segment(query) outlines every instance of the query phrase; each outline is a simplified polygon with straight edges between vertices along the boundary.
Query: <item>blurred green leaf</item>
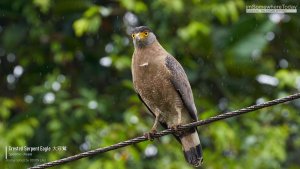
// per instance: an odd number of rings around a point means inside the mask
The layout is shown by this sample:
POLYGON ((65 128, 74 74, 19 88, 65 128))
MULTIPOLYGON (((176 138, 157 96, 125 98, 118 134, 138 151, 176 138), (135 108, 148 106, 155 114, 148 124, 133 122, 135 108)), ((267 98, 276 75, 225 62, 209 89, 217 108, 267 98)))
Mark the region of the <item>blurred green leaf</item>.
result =
POLYGON ((51 1, 49 0, 34 0, 33 3, 40 8, 40 9, 43 13, 47 13, 49 10, 51 3, 51 1))
POLYGON ((123 6, 128 10, 131 10, 136 12, 139 13, 147 11, 147 7, 144 2, 143 2, 139 0, 121 0, 120 2, 122 5, 123 6))
POLYGON ((187 27, 183 28, 178 31, 179 36, 184 40, 188 40, 196 37, 198 33, 202 34, 207 35, 210 33, 210 29, 206 24, 199 22, 191 22, 187 27))
POLYGON ((99 28, 101 24, 100 9, 100 7, 98 6, 93 6, 86 10, 82 18, 76 20, 73 24, 73 28, 75 32, 76 36, 81 36, 85 33, 96 33, 99 28))
MULTIPOLYGON (((191 83, 199 119, 205 119, 215 115, 299 92, 300 88, 299 34, 300 18, 293 14, 249 14, 244 11, 249 2, 243 0, 207 1, 160 0, 156 1, 127 0, 117 1, 65 0, 34 0, 29 2, 22 0, 1 0, 0 5, 0 117, 0 147, 13 146, 66 146, 68 151, 35 152, 32 157, 23 157, 29 159, 43 159, 47 162, 97 148, 107 146, 141 135, 150 130, 154 120, 152 116, 138 98, 133 88, 130 66, 134 47, 129 34, 133 27, 141 25, 149 26, 155 34, 161 45, 181 63, 191 83), (263 75, 271 79, 259 79, 263 75), (272 79, 279 83, 271 83, 272 79)), ((278 168, 290 169, 299 168, 300 130, 299 99, 286 104, 282 104, 198 128, 204 154, 203 168, 232 168, 236 169, 247 168, 257 168, 261 169, 278 168)), ((65 169, 76 168, 135 168, 156 169, 160 168, 173 169, 183 168, 188 169, 193 167, 186 163, 181 146, 171 134, 153 142, 147 141, 120 149, 101 154, 96 157, 86 158, 55 167, 65 169), (155 153, 151 156, 146 154, 149 149, 155 153)), ((36 163, 13 163, 5 159, 5 154, 1 153, 0 168, 28 168, 36 163)), ((274 5, 283 3, 282 1, 259 1, 259 5, 274 5)), ((13 160, 19 157, 8 157, 13 160)))

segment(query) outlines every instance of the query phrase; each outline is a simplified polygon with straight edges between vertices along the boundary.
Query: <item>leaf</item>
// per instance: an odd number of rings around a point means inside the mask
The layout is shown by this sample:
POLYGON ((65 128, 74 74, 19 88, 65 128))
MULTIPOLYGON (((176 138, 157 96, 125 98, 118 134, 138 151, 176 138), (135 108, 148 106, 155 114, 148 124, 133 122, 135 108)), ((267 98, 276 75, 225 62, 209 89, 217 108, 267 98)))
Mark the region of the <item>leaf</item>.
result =
POLYGON ((189 25, 185 27, 178 30, 178 33, 181 38, 185 40, 191 39, 196 37, 199 33, 204 35, 208 35, 210 32, 210 28, 205 24, 200 22, 194 21, 190 23, 189 24, 189 25))
POLYGON ((43 13, 47 13, 48 12, 51 5, 50 0, 34 0, 33 3, 40 8, 40 9, 43 13))

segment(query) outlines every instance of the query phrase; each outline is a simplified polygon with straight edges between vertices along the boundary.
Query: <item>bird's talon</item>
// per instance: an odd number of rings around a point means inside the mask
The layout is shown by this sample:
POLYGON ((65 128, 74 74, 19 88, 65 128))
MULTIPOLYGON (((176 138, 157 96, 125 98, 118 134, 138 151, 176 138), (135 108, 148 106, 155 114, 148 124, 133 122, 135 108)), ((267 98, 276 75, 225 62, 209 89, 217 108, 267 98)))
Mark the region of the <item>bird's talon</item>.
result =
POLYGON ((148 140, 153 141, 154 140, 154 136, 157 131, 154 129, 153 128, 150 132, 144 133, 144 138, 145 136, 148 140))
POLYGON ((157 131, 156 129, 152 129, 151 128, 150 133, 154 134, 158 132, 157 131))
POLYGON ((174 131, 178 131, 178 129, 180 125, 174 125, 170 127, 172 128, 171 129, 174 131))
POLYGON ((148 140, 152 140, 151 139, 150 133, 144 133, 144 137, 148 140))
POLYGON ((177 136, 178 134, 178 136, 184 133, 182 132, 184 131, 179 130, 179 127, 182 125, 174 125, 170 127, 172 131, 174 131, 177 136))

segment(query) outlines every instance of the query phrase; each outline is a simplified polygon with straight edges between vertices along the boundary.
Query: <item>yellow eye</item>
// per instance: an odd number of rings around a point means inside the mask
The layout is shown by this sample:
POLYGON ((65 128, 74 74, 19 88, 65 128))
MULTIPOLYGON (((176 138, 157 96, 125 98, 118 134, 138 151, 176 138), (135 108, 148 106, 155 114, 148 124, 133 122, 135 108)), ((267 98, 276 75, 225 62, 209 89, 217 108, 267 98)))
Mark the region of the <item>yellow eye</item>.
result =
POLYGON ((135 34, 133 34, 131 35, 133 39, 135 38, 135 34))
POLYGON ((148 32, 144 32, 144 35, 147 36, 148 36, 148 32))

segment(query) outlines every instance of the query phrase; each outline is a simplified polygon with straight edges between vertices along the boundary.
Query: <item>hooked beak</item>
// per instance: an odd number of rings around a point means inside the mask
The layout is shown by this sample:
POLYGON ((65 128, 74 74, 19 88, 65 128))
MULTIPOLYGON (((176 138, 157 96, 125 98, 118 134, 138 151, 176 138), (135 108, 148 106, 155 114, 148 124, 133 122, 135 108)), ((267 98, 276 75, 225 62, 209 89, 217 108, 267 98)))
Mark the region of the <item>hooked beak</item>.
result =
POLYGON ((138 33, 137 34, 136 32, 135 37, 137 41, 141 41, 145 39, 145 37, 144 33, 140 32, 138 33))

